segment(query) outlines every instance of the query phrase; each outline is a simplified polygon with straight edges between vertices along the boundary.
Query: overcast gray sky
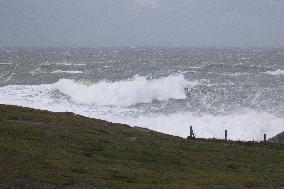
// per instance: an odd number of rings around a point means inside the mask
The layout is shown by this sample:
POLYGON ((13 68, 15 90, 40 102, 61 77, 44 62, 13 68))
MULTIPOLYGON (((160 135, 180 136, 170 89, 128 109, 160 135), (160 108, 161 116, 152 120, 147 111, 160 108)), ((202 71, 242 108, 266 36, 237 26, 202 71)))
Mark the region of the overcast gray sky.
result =
POLYGON ((284 0, 0 0, 0 46, 40 46, 47 47, 64 46, 81 47, 138 46, 171 46, 176 47, 180 46, 195 47, 284 47, 284 0))

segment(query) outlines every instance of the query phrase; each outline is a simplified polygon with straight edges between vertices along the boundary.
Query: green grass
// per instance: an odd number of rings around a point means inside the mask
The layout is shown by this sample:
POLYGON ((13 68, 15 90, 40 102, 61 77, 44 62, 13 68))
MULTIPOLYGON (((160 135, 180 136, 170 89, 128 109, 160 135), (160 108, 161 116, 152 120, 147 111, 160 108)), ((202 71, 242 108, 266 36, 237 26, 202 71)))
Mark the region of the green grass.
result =
POLYGON ((135 188, 143 189, 158 188, 209 188, 284 188, 284 146, 272 144, 256 143, 248 143, 202 139, 188 140, 159 133, 143 131, 120 124, 114 124, 104 121, 86 118, 70 113, 55 113, 12 106, 0 105, 0 188, 116 188, 120 189, 135 188))

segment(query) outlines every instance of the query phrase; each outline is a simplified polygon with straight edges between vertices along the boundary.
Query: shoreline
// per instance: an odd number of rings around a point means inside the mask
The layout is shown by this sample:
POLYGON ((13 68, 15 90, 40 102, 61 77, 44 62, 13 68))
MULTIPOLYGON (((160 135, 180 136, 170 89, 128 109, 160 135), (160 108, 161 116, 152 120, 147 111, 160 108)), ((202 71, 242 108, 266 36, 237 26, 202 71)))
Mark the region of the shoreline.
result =
POLYGON ((274 188, 284 188, 284 145, 271 143, 263 143, 219 140, 215 139, 186 139, 161 133, 138 127, 133 127, 123 124, 118 124, 96 119, 87 118, 73 113, 58 113, 8 105, 0 105, 0 188, 135 188, 274 188))

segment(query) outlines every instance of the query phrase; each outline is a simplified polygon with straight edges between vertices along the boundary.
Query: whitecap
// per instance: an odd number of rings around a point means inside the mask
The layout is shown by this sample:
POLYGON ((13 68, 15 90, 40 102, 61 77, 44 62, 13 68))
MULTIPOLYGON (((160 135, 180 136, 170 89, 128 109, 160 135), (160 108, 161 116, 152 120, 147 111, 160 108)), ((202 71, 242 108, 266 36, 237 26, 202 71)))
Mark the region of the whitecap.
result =
POLYGON ((275 71, 268 71, 265 73, 272 75, 284 75, 284 70, 281 70, 279 69, 275 71))
POLYGON ((0 63, 0 65, 12 65, 12 63, 10 63, 2 62, 4 63, 0 63))
POLYGON ((75 74, 81 74, 85 72, 79 71, 67 71, 61 70, 57 70, 55 71, 50 72, 54 74, 58 73, 62 73, 75 74))

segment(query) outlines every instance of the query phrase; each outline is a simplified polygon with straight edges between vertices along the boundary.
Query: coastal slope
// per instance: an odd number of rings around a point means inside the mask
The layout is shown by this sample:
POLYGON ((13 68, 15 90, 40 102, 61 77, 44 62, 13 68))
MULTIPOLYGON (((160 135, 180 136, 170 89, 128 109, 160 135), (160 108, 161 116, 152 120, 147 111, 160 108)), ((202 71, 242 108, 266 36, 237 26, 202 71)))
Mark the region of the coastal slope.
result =
POLYGON ((56 113, 14 106, 0 105, 0 188, 115 188, 122 189, 149 188, 235 188, 284 188, 284 145, 265 143, 248 143, 216 140, 194 139, 188 140, 139 128, 133 128, 126 125, 110 123, 105 121, 87 118, 71 113, 56 113))

